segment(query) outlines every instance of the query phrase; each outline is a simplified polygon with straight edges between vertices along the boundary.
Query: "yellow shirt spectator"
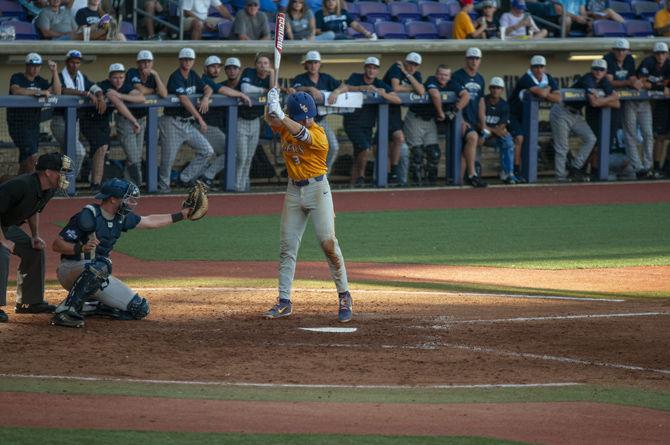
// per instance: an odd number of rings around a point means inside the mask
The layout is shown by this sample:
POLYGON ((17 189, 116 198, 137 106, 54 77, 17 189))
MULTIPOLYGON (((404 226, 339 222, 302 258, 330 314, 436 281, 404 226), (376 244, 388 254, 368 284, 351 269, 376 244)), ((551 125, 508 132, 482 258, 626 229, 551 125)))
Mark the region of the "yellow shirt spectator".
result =
POLYGON ((466 11, 462 10, 457 14, 454 21, 453 32, 453 39, 466 39, 469 34, 473 33, 475 29, 471 19, 469 15, 466 11))
POLYGON ((670 12, 667 7, 663 9, 659 10, 656 14, 654 19, 654 23, 653 27, 656 32, 660 32, 658 30, 665 28, 665 30, 661 32, 663 36, 670 37, 670 27, 667 26, 670 24, 670 12))

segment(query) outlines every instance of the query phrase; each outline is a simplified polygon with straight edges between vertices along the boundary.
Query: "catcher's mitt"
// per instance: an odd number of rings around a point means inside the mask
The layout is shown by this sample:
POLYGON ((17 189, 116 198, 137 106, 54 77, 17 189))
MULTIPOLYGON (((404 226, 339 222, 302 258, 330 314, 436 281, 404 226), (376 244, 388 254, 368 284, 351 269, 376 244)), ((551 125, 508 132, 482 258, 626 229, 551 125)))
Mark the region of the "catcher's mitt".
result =
POLYGON ((188 217, 192 222, 205 216, 208 210, 208 206, 207 187, 200 181, 196 181, 192 188, 189 190, 187 198, 182 202, 182 208, 189 208, 188 217))

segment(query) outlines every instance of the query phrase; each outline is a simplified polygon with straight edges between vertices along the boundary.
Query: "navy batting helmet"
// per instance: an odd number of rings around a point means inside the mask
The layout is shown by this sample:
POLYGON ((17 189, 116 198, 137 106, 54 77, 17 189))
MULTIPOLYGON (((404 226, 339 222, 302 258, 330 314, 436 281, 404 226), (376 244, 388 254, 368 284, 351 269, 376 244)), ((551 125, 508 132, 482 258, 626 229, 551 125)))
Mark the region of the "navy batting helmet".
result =
POLYGON ((317 114, 317 110, 316 105, 312 96, 305 92, 301 91, 290 95, 287 100, 287 110, 290 118, 296 121, 301 121, 310 118, 314 118, 317 114))

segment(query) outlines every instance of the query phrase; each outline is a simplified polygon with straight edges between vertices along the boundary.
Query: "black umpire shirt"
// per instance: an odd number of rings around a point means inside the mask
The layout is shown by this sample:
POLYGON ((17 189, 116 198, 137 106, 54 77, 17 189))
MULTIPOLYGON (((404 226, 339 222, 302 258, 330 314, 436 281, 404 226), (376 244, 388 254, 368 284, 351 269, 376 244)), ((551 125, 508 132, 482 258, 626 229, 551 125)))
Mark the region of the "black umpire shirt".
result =
POLYGON ((22 174, 0 185, 0 225, 4 228, 15 225, 20 225, 30 217, 36 213, 41 212, 49 201, 55 195, 55 190, 51 189, 44 191, 42 190, 37 172, 30 174, 22 174))

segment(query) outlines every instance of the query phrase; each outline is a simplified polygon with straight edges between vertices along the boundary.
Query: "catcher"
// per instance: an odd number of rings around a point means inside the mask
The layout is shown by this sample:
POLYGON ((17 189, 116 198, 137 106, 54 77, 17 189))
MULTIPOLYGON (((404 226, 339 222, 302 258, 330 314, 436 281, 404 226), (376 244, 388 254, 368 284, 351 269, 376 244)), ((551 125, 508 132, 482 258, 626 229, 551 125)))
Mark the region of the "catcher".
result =
POLYGON ((194 220, 202 218, 208 210, 206 187, 198 182, 191 190, 180 211, 172 214, 157 214, 139 217, 134 211, 139 195, 139 188, 129 181, 114 178, 105 182, 95 198, 101 200, 100 204, 87 205, 71 218, 52 245, 53 250, 61 254, 61 261, 57 271, 58 280, 65 289, 69 291, 67 297, 56 309, 50 324, 68 327, 84 327, 84 316, 97 315, 124 320, 137 320, 145 318, 150 312, 149 303, 112 274, 112 263, 109 256, 116 242, 123 232, 136 228, 158 228, 187 219, 194 220))

